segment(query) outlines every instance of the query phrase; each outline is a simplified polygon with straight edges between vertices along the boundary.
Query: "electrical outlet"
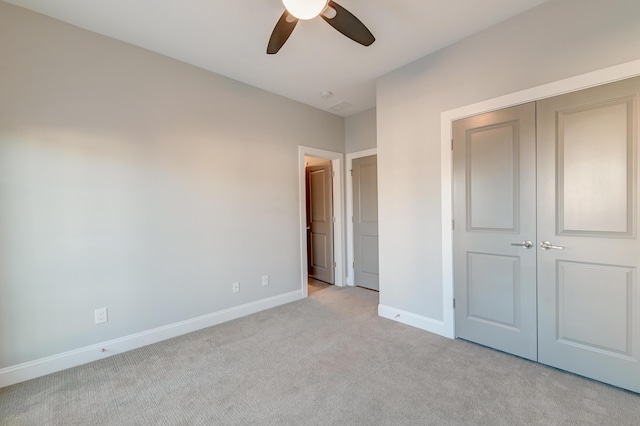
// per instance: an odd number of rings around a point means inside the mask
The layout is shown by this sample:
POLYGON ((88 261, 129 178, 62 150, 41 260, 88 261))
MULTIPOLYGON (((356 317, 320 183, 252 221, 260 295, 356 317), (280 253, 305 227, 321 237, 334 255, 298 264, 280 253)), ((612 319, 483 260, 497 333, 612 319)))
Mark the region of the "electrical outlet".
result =
POLYGON ((239 288, 239 282, 233 282, 232 287, 233 293, 238 293, 240 289, 239 288))
POLYGON ((262 278, 262 286, 268 286, 269 284, 269 276, 267 275, 263 275, 262 278))
POLYGON ((107 308, 105 307, 103 308, 96 309, 94 313, 95 317, 95 324, 97 324, 104 323, 108 321, 107 308))

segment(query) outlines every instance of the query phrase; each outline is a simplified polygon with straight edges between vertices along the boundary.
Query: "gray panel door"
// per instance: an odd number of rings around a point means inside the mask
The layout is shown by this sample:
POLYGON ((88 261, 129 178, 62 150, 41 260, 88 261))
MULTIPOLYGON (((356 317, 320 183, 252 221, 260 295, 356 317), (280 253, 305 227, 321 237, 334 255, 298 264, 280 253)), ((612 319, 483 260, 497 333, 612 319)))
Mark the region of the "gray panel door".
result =
POLYGON ((354 159, 352 165, 353 187, 353 199, 354 253, 354 280, 356 285, 376 290, 379 289, 378 254, 378 209, 377 186, 377 155, 354 159))
POLYGON ((332 175, 331 162, 328 161, 324 164, 306 167, 308 233, 308 251, 309 275, 314 278, 334 285, 333 226, 332 185, 332 175))
POLYGON ((531 103, 453 122, 453 141, 454 255, 456 336, 533 360, 537 359, 536 291, 536 250, 534 246, 536 237, 535 104, 531 103))
POLYGON ((640 393, 640 288, 638 284, 638 270, 640 266, 640 244, 638 240, 638 201, 639 175, 638 136, 640 77, 540 101, 538 107, 538 223, 539 243, 546 241, 553 246, 545 250, 538 246, 539 342, 539 360, 543 363, 635 391, 640 393))

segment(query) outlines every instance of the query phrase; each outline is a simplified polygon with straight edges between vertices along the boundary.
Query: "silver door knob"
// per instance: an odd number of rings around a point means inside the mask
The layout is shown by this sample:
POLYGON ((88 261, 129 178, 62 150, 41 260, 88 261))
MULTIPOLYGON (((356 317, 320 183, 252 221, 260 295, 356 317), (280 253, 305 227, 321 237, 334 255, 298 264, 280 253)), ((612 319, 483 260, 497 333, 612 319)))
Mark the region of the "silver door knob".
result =
POLYGON ((511 243, 511 246, 517 246, 529 249, 533 247, 533 243, 531 241, 527 240, 520 243, 511 243))
POLYGON ((548 241, 544 241, 540 243, 540 247, 544 250, 554 249, 559 250, 564 250, 565 247, 563 246, 557 246, 553 245, 548 241))

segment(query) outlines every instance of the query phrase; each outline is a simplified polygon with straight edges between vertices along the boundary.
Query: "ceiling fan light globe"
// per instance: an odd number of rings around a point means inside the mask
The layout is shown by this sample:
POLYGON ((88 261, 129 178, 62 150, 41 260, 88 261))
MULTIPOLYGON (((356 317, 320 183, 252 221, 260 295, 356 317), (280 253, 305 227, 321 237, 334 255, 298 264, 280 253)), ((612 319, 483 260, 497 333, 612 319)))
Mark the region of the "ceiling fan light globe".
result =
POLYGON ((302 20, 306 20, 314 18, 320 14, 325 8, 329 0, 282 0, 283 3, 287 11, 296 18, 302 20))

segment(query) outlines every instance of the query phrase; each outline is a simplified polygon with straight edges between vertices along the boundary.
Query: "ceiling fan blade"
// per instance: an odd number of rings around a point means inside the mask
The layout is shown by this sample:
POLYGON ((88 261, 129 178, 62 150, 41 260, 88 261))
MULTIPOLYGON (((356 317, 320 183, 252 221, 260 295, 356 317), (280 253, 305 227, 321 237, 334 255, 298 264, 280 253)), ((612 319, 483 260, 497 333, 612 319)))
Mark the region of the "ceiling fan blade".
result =
POLYGON ((285 10, 275 26, 268 43, 267 50, 267 54, 276 54, 288 39, 295 27, 298 21, 299 20, 290 14, 285 10))
POLYGON ((371 45, 375 40, 375 38, 365 25, 356 17, 347 10, 333 1, 328 1, 328 7, 335 10, 335 16, 331 17, 323 13, 320 16, 338 31, 347 37, 365 46, 371 45))

